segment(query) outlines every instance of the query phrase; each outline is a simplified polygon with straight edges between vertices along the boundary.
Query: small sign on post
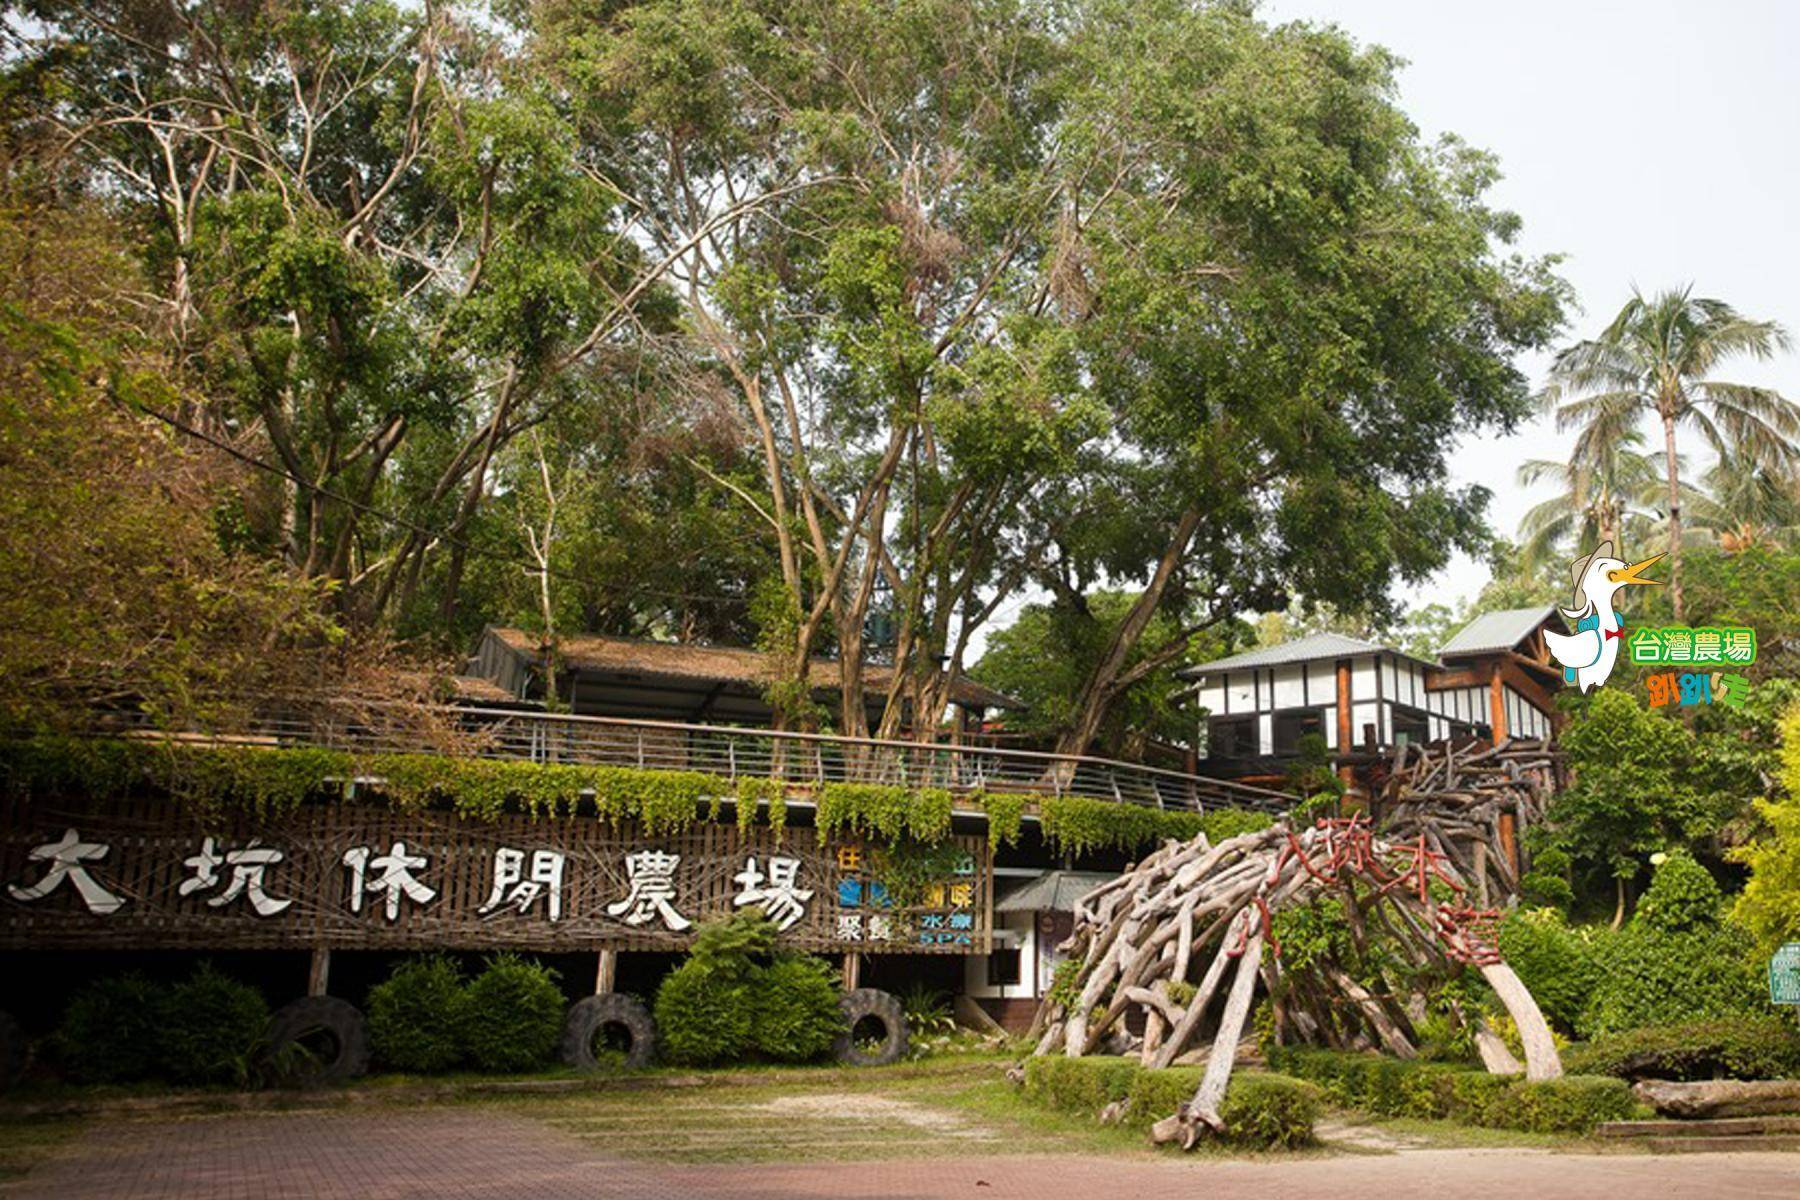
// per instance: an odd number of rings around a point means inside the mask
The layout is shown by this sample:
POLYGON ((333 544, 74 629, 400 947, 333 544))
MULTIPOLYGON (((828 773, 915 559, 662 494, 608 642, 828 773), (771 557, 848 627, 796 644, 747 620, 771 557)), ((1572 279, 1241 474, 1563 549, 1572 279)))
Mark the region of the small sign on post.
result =
POLYGON ((1775 1004, 1800 1005, 1800 942, 1789 942, 1780 947, 1771 957, 1768 969, 1770 1001, 1775 1004))

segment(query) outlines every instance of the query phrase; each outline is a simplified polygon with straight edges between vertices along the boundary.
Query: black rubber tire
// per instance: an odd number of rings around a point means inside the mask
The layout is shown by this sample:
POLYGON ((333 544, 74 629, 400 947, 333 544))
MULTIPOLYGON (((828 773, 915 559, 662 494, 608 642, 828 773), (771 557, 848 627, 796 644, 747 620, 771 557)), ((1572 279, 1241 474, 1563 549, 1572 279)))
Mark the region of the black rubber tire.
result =
POLYGON ((0 1091, 9 1090, 23 1074, 27 1064, 29 1047, 25 1034, 16 1019, 8 1012, 0 1011, 0 1091))
POLYGON ((839 1002, 847 1023, 846 1031, 838 1037, 832 1049, 837 1062, 854 1066, 879 1066, 891 1064, 906 1056, 909 1046, 909 1030, 903 1008, 898 998, 887 992, 871 988, 858 988, 844 995, 839 1002), (859 1050, 853 1036, 858 1023, 869 1018, 877 1019, 885 1028, 885 1035, 879 1047, 872 1051, 859 1050))
POLYGON ((320 1031, 328 1032, 336 1044, 336 1054, 330 1059, 290 1070, 282 1080, 285 1085, 306 1087, 340 1084, 367 1073, 370 1060, 370 1044, 367 1018, 359 1009, 342 999, 328 996, 310 996, 294 1000, 277 1010, 271 1021, 268 1042, 271 1063, 281 1064, 282 1050, 305 1035, 320 1031))
POLYGON ((626 1067, 635 1069, 648 1066, 654 1061, 657 1041, 654 1020, 642 1002, 630 995, 613 992, 586 997, 571 1006, 566 1017, 560 1047, 560 1058, 566 1064, 588 1073, 603 1069, 595 1053, 595 1041, 606 1026, 617 1026, 630 1036, 630 1045, 626 1053, 626 1067))

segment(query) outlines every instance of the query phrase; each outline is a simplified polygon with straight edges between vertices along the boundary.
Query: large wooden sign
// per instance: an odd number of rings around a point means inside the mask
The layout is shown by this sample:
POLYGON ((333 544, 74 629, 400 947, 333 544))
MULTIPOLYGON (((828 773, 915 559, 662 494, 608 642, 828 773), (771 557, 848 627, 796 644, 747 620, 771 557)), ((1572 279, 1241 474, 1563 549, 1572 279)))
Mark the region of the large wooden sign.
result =
POLYGON ((312 805, 272 821, 233 814, 201 820, 161 801, 135 800, 113 805, 39 800, 0 805, 0 948, 201 948, 520 949, 552 952, 597 949, 679 950, 702 920, 761 906, 781 929, 781 942, 796 949, 907 953, 987 953, 991 938, 991 872, 983 839, 957 837, 943 877, 926 885, 911 907, 898 908, 875 867, 880 857, 853 841, 819 844, 813 829, 740 829, 708 821, 661 835, 585 817, 508 817, 481 823, 438 812, 400 813, 361 804, 312 805))

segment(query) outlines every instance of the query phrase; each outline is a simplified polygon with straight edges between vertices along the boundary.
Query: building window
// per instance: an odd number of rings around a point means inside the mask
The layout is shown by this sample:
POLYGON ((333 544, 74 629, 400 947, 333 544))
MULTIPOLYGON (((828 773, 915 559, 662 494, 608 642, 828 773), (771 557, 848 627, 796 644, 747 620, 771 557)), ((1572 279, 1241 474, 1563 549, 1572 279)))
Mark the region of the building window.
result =
POLYGON ((1278 754, 1290 754, 1298 751, 1300 739, 1309 734, 1319 734, 1322 738, 1324 731, 1324 716, 1321 710, 1306 709, 1289 711, 1276 714, 1274 720, 1274 751, 1278 754))
POLYGON ((1254 735, 1254 717, 1216 719, 1210 722, 1208 734, 1208 756, 1216 758, 1238 758, 1249 757, 1255 754, 1254 735))
POLYGON ((987 961, 987 984, 991 987, 1013 986, 1020 982, 1021 966, 1021 951, 1016 948, 996 948, 989 953, 987 961))
POLYGON ((1422 744, 1430 741, 1428 716, 1424 713, 1396 706, 1392 711, 1393 741, 1395 745, 1410 744, 1422 744))

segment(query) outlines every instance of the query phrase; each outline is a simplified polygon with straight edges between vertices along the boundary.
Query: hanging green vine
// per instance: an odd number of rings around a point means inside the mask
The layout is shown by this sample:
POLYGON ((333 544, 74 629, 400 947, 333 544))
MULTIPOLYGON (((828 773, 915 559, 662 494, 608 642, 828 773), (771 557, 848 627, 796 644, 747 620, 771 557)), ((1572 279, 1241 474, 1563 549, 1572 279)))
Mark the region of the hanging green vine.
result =
POLYGON ((970 798, 986 813, 988 828, 988 843, 991 849, 1016 845, 1021 835, 1024 813, 1028 798, 1018 793, 990 793, 982 792, 970 798))
POLYGON ((785 828, 786 812, 786 788, 782 781, 773 778, 741 777, 735 781, 736 791, 736 822, 740 830, 746 832, 752 828, 760 806, 766 805, 768 824, 779 834, 785 828))
POLYGON ((847 783, 827 783, 819 789, 815 822, 821 843, 837 833, 859 834, 893 843, 909 836, 925 844, 937 844, 950 834, 953 803, 950 793, 940 788, 915 791, 884 785, 847 783))
POLYGON ((1112 849, 1129 853, 1170 838, 1185 841, 1204 831, 1213 842, 1273 824, 1276 818, 1268 814, 1221 808, 1202 814, 1125 804, 1085 797, 1055 796, 1044 798, 1039 809, 1045 839, 1058 850, 1077 854, 1093 850, 1112 849))
MULTIPOLYGON (((731 780, 700 772, 466 758, 431 754, 358 754, 302 747, 204 746, 166 742, 43 737, 0 742, 0 783, 15 791, 66 789, 102 797, 152 787, 203 813, 232 806, 262 817, 286 814, 310 797, 343 793, 355 781, 368 781, 393 808, 406 812, 441 803, 467 819, 491 821, 510 811, 540 816, 574 815, 589 796, 599 816, 614 824, 635 819, 657 835, 685 828, 702 819, 718 820, 723 800, 736 798, 738 827, 749 830, 761 810, 777 832, 787 825, 787 789, 777 778, 748 777, 731 780)), ((1274 818, 1241 810, 1218 809, 1201 816, 1088 798, 1044 796, 1038 801, 1044 836, 1055 849, 1075 853, 1109 848, 1130 852, 1170 837, 1186 839, 1203 830, 1215 841, 1269 825, 1274 818)), ((937 845, 949 837, 956 802, 948 791, 833 782, 818 790, 816 823, 821 842, 837 835, 861 836, 891 844, 937 845)), ((1014 793, 976 793, 962 803, 987 814, 989 847, 1018 844, 1030 797, 1014 793)))

